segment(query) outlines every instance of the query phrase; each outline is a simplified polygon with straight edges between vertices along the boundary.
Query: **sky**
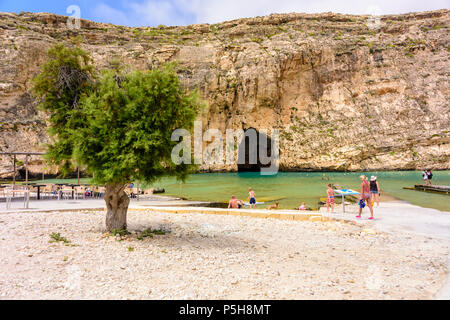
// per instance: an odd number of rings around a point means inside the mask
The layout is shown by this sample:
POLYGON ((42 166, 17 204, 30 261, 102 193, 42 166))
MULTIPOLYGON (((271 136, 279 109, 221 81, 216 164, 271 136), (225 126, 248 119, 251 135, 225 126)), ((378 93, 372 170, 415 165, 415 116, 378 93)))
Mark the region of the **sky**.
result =
POLYGON ((450 0, 342 0, 338 1, 334 0, 114 0, 110 1, 102 0, 61 0, 57 1, 43 0, 36 1, 32 0, 0 0, 0 12, 47 12, 70 16, 76 12, 67 9, 73 5, 79 6, 81 18, 100 22, 131 26, 185 25, 199 23, 217 23, 233 19, 260 16, 276 13, 302 12, 309 13, 330 12, 354 14, 393 14, 443 9, 448 9, 450 5, 450 0))

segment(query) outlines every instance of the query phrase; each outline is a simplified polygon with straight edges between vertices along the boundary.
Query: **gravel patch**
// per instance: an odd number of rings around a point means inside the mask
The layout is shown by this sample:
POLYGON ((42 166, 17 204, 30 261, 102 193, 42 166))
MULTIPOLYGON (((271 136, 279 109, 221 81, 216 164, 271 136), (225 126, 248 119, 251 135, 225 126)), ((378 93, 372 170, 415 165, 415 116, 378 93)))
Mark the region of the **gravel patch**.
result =
POLYGON ((104 234, 104 212, 44 212, 0 214, 0 299, 431 299, 438 292, 445 277, 449 250, 449 241, 404 233, 371 233, 364 230, 367 226, 335 221, 329 222, 287 221, 246 217, 197 214, 177 214, 136 211, 130 210, 128 217, 130 235, 122 237, 104 234), (149 228, 163 230, 167 233, 138 240, 138 233, 149 228), (68 243, 52 241, 51 233, 59 233, 68 243))

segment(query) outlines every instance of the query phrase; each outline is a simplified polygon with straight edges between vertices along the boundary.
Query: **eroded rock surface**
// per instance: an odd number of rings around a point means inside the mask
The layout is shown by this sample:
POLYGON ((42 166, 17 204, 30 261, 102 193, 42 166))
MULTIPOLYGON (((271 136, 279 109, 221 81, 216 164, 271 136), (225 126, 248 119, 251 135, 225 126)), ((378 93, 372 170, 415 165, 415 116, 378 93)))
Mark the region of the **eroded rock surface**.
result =
MULTIPOLYGON (((202 117, 204 129, 217 128, 224 132, 228 128, 280 129, 281 170, 336 170, 450 168, 449 127, 449 9, 430 12, 383 16, 377 26, 368 17, 328 13, 320 14, 281 14, 231 21, 213 25, 203 24, 184 27, 132 28, 82 20, 80 30, 68 30, 65 17, 46 13, 0 14, 0 151, 43 151, 42 145, 48 141, 45 128, 45 116, 36 110, 37 103, 30 94, 31 80, 45 60, 45 52, 55 42, 78 42, 91 53, 99 69, 111 68, 119 62, 140 69, 154 68, 168 61, 178 61, 178 74, 186 87, 199 89, 208 105, 202 117)), ((0 174, 7 175, 12 169, 9 157, 1 157, 0 174)), ((202 168, 208 170, 236 170, 237 166, 213 165, 202 168)), ((39 168, 39 159, 33 161, 39 168)))

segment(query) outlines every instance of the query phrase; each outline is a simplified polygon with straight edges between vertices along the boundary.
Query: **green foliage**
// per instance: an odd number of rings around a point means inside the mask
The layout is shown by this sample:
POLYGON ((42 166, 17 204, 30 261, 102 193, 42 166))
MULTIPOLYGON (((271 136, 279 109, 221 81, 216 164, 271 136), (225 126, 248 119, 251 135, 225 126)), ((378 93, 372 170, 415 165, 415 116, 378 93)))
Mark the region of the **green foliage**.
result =
POLYGON ((180 128, 190 130, 200 109, 198 94, 194 92, 187 95, 182 89, 172 65, 162 70, 155 70, 144 72, 137 71, 126 75, 118 76, 112 72, 106 72, 99 81, 96 90, 90 96, 84 97, 80 103, 84 111, 87 125, 71 132, 75 140, 73 152, 75 159, 80 163, 87 166, 90 172, 95 172, 95 182, 100 184, 117 183, 125 183, 132 181, 152 182, 163 175, 173 175, 183 180, 187 177, 188 169, 187 165, 174 165, 171 160, 171 151, 178 142, 171 141, 171 135, 174 130, 180 128))
POLYGON ((111 235, 113 236, 117 236, 118 235, 122 237, 123 237, 129 234, 129 232, 127 230, 123 229, 114 229, 111 231, 111 235))
POLYGON ((79 105, 80 98, 90 93, 93 88, 93 81, 95 78, 95 72, 91 62, 90 56, 83 50, 77 47, 69 48, 61 44, 57 44, 48 50, 49 61, 42 66, 41 72, 33 79, 33 90, 35 95, 40 101, 39 109, 48 112, 50 125, 49 128, 49 134, 54 138, 54 142, 48 146, 47 151, 46 159, 53 164, 59 166, 60 170, 63 174, 71 171, 74 167, 71 160, 72 158, 73 142, 72 130, 85 125, 85 119, 79 105))
POLYGON ((182 180, 186 178, 191 168, 188 164, 176 165, 171 161, 171 151, 178 142, 171 141, 172 132, 180 127, 191 131, 195 119, 202 106, 197 92, 186 93, 182 88, 172 64, 163 68, 144 72, 138 71, 121 75, 119 67, 114 71, 107 71, 98 77, 95 73, 89 55, 80 48, 68 48, 61 45, 57 45, 48 51, 50 59, 43 67, 42 71, 34 80, 34 93, 43 100, 40 105, 41 109, 48 112, 50 117, 50 132, 54 141, 48 146, 47 159, 66 171, 73 168, 73 164, 86 167, 87 171, 95 175, 95 184, 125 184, 131 181, 153 182, 162 176, 170 175, 182 180))
POLYGON ((145 240, 143 239, 148 237, 150 238, 153 238, 153 235, 165 235, 166 232, 162 230, 154 230, 151 228, 149 228, 139 234, 137 238, 139 240, 145 240))
POLYGON ((69 245, 70 241, 66 239, 67 238, 61 236, 60 233, 51 233, 50 235, 51 241, 56 242, 62 242, 69 245))

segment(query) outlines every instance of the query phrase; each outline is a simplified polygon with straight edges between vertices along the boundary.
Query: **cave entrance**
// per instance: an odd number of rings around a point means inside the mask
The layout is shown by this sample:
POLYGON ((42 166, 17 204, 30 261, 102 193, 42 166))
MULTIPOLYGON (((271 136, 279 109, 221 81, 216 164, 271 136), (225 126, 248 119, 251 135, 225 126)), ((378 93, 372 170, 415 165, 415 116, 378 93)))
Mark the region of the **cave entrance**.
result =
POLYGON ((258 132, 255 128, 250 128, 244 132, 244 136, 239 146, 238 153, 238 172, 259 172, 263 168, 269 168, 271 165, 272 150, 273 144, 271 139, 266 134, 258 132))

